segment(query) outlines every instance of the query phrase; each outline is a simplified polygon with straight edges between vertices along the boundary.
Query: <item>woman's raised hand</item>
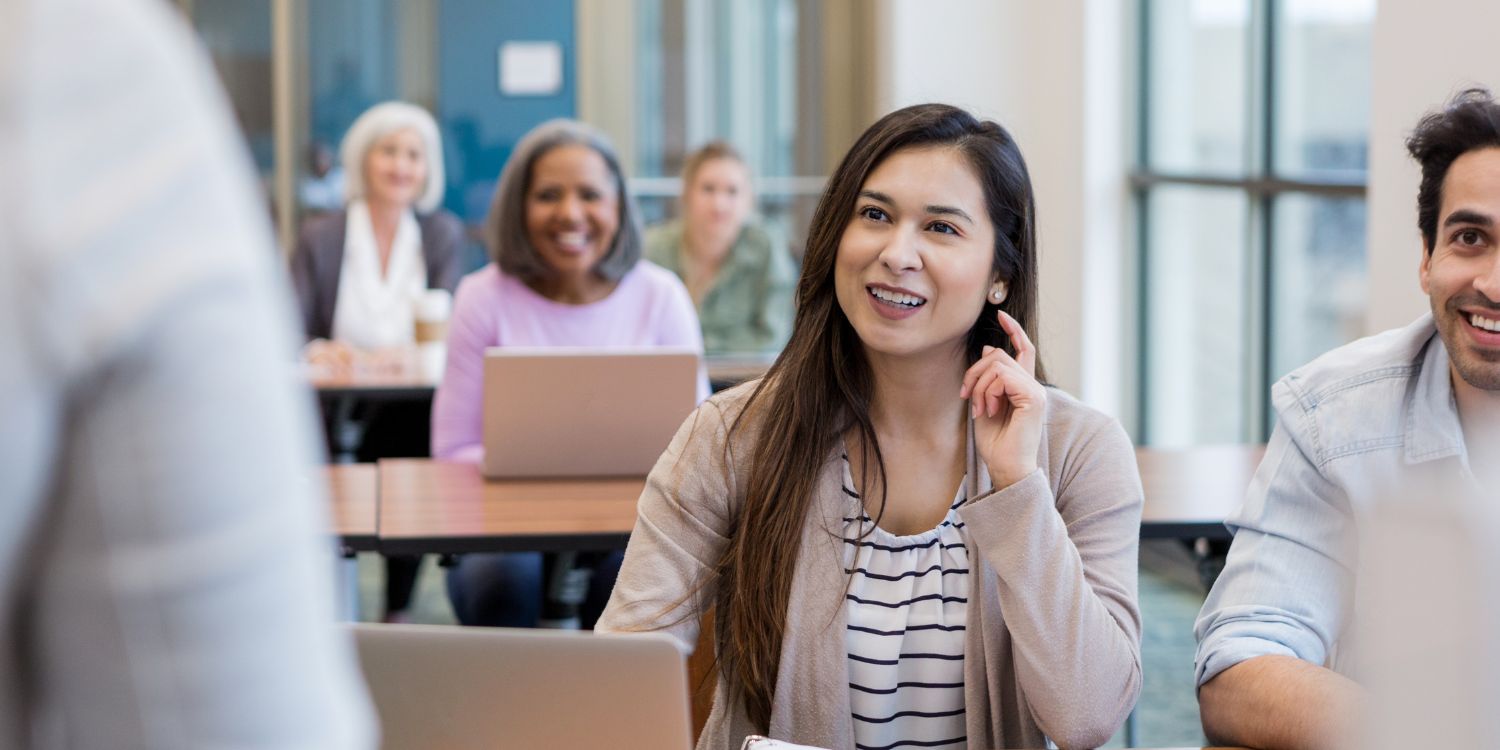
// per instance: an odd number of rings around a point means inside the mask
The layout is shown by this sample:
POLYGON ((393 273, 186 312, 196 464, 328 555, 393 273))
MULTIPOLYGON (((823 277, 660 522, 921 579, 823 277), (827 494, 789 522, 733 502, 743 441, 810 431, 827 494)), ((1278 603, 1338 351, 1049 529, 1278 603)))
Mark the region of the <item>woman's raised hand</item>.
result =
POLYGON ((959 396, 968 399, 974 421, 976 448, 987 466, 995 489, 1003 489, 1021 480, 1036 470, 1046 402, 1046 389, 1035 377, 1036 350, 1021 325, 1004 311, 997 311, 998 322, 1010 337, 1016 354, 1015 358, 997 347, 985 346, 981 357, 966 372, 959 396))

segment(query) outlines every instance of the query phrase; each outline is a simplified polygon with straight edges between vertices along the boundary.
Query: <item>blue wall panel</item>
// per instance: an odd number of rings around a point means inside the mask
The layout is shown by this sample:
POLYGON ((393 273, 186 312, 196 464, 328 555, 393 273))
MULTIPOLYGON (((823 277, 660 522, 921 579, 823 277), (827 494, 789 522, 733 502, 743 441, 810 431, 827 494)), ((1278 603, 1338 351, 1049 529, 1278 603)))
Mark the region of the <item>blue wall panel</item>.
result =
POLYGON ((570 0, 442 0, 438 28, 438 119, 443 129, 449 183, 445 201, 448 208, 471 224, 482 221, 500 171, 519 138, 537 124, 556 117, 575 117, 576 84, 574 3, 570 0), (501 44, 511 41, 550 41, 560 44, 563 54, 563 86, 555 96, 503 96, 499 90, 498 61, 501 44))

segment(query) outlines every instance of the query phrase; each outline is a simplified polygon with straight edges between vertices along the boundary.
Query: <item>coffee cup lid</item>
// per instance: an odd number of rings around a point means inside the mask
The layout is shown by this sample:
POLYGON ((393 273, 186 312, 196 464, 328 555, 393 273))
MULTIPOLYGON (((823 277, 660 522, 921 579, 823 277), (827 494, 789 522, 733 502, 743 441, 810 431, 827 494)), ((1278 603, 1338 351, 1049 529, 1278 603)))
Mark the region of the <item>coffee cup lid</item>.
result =
POLYGON ((415 301, 414 314, 417 319, 430 322, 447 320, 450 315, 452 307, 452 294, 445 289, 427 289, 415 301))

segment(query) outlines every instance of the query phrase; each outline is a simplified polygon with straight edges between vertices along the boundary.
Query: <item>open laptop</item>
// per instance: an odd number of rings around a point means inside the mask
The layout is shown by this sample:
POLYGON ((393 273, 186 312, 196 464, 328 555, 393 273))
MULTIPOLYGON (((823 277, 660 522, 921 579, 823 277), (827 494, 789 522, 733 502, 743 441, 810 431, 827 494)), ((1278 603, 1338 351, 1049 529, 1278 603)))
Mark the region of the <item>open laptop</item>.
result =
POLYGON ((488 349, 485 354, 483 413, 484 455, 483 474, 491 479, 520 478, 645 476, 696 403, 700 359, 693 350, 668 348, 602 349, 497 347, 488 349))
POLYGON ((363 671, 381 725, 383 750, 466 749, 596 748, 614 750, 688 750, 691 730, 684 656, 670 637, 661 634, 599 635, 583 632, 442 626, 356 624, 351 627, 363 671))

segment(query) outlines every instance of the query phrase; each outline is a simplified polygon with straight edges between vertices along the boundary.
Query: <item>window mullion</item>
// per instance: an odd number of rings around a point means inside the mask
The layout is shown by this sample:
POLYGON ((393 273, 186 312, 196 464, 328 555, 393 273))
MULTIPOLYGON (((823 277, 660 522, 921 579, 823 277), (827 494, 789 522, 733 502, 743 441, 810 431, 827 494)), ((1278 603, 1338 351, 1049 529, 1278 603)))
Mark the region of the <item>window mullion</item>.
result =
MULTIPOLYGON (((1244 379, 1242 439, 1253 442, 1265 440, 1266 436, 1262 414, 1268 398, 1266 376, 1269 370, 1270 340, 1270 268, 1273 240, 1271 207, 1277 192, 1270 189, 1247 193, 1249 214, 1245 278, 1247 284, 1244 339, 1250 376, 1244 379)), ((1252 5, 1248 68, 1251 72, 1250 102, 1247 108, 1248 123, 1249 165, 1253 179, 1264 181, 1274 179, 1273 160, 1273 125, 1275 114, 1274 47, 1274 14, 1277 0, 1257 0, 1252 5)))

